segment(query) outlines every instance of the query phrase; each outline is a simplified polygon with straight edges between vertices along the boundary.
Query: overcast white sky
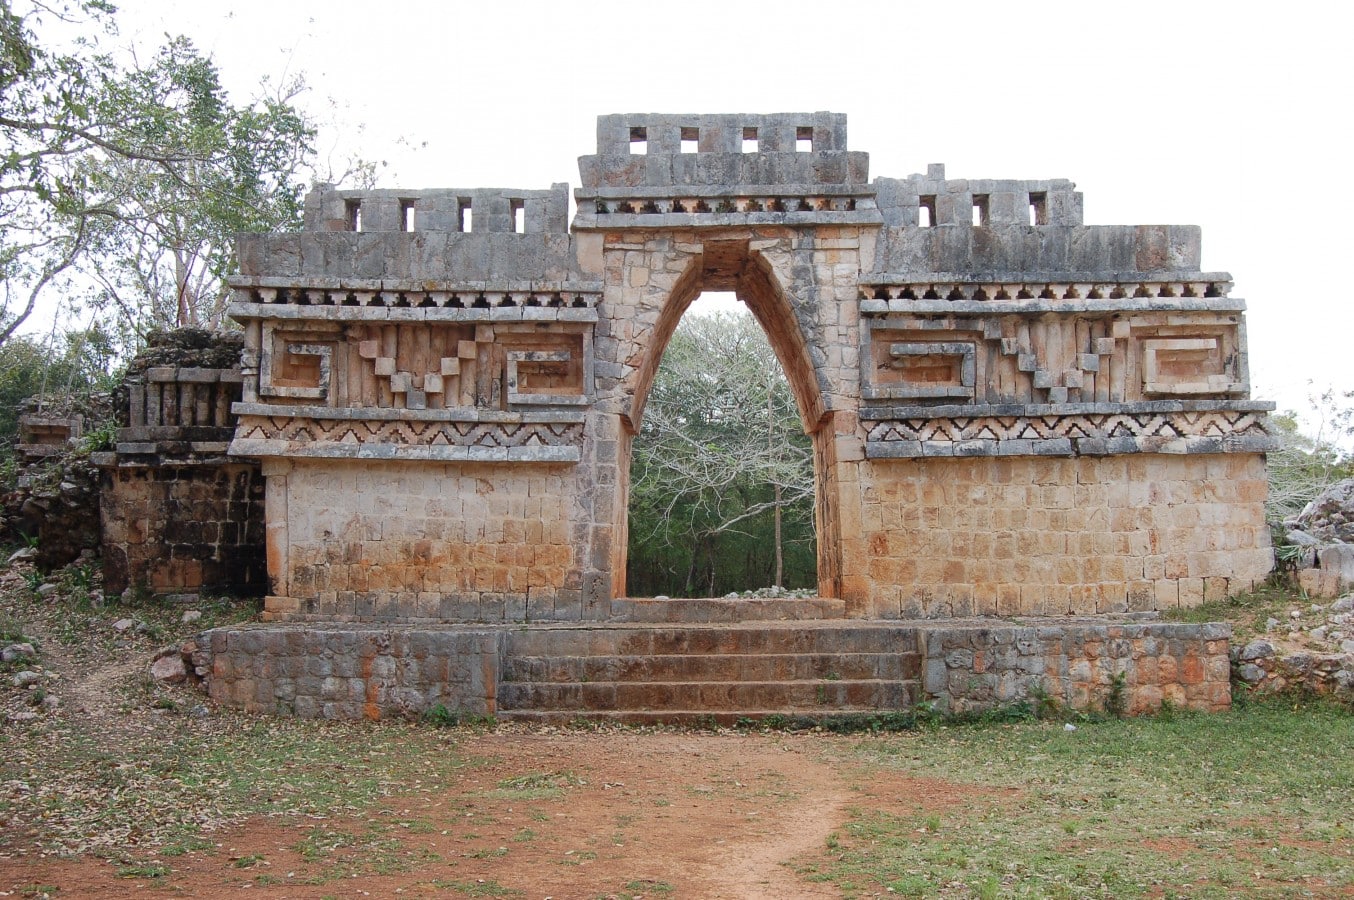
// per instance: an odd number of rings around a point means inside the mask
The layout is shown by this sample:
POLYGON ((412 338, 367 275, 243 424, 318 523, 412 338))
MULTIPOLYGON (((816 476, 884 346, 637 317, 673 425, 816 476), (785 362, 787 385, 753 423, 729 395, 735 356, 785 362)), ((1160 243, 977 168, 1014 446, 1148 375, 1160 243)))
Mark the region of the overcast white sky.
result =
POLYGON ((902 177, 942 161, 950 178, 1071 178, 1084 193, 1087 224, 1193 223, 1203 226, 1203 268, 1231 272, 1248 311, 1254 393, 1288 408, 1303 405, 1308 382, 1354 390, 1354 307, 1340 266, 1350 257, 1352 60, 1349 43, 1354 16, 1348 4, 1219 2, 795 2, 683 1, 679 3, 351 0, 122 0, 120 41, 148 48, 170 33, 187 35, 214 57, 236 102, 252 97, 261 78, 304 72, 311 88, 304 102, 323 119, 332 98, 342 127, 323 136, 321 144, 387 161, 382 187, 539 187, 562 181, 578 185, 576 158, 594 150, 596 115, 619 112, 787 112, 827 110, 849 114, 850 147, 871 153, 871 176, 902 177))

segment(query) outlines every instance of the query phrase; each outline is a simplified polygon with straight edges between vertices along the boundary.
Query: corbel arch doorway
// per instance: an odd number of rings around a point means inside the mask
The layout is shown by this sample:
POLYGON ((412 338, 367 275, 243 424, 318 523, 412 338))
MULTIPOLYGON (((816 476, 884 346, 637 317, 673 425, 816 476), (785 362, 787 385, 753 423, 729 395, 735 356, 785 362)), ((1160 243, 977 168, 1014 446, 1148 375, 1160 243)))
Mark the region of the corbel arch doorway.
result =
POLYGON ((744 240, 711 240, 703 243, 701 252, 693 257, 670 291, 652 302, 657 308, 653 327, 636 335, 635 371, 622 387, 620 443, 617 541, 613 545, 613 584, 624 594, 627 578, 631 448, 664 353, 678 325, 694 300, 704 291, 732 292, 741 300, 764 331, 788 381, 803 427, 812 440, 814 469, 814 519, 817 548, 817 594, 823 598, 840 598, 841 546, 831 410, 826 406, 821 378, 813 360, 812 338, 806 335, 791 299, 771 263, 744 240))

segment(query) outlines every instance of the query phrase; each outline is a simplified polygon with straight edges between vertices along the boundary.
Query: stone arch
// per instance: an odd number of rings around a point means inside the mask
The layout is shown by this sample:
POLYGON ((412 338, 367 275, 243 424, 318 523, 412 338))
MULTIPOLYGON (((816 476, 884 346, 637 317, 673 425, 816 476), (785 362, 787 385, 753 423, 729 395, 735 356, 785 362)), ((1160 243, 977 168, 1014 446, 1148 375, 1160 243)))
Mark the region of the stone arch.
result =
POLYGON ((818 593, 825 598, 840 596, 840 531, 838 524, 834 457, 835 445, 824 375, 814 360, 824 358, 821 346, 815 354, 815 338, 807 330, 791 299, 792 286, 787 285, 765 254, 751 247, 748 239, 711 238, 702 242, 699 251, 690 255, 669 290, 656 289, 647 293, 650 302, 642 312, 654 317, 652 327, 637 335, 629 362, 634 371, 618 385, 621 428, 619 436, 617 526, 612 558, 615 591, 624 591, 627 582, 630 457, 631 444, 640 427, 648 395, 669 342, 691 303, 704 291, 730 291, 736 294, 763 329, 791 387, 805 432, 812 438, 815 482, 815 528, 817 539, 818 593))

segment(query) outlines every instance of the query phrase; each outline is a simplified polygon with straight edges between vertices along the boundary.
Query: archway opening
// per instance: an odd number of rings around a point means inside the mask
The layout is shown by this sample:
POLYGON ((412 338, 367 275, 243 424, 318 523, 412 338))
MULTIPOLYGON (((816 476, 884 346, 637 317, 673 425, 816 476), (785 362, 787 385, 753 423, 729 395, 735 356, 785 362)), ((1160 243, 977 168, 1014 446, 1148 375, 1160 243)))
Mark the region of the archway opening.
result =
POLYGON ((748 240, 706 241, 677 281, 664 295, 653 295, 657 306, 640 311, 639 317, 650 323, 631 364, 636 366, 621 411, 619 490, 616 494, 616 539, 612 544, 613 585, 619 595, 643 596, 639 590, 629 590, 628 568, 631 441, 643 426, 646 403, 664 353, 686 310, 701 292, 733 292, 761 327, 784 374, 799 414, 800 428, 810 436, 814 469, 814 527, 818 597, 833 598, 841 596, 841 518, 838 513, 837 456, 834 415, 826 406, 818 365, 826 361, 825 351, 810 344, 817 330, 815 298, 790 296, 783 288, 789 277, 776 272, 765 255, 751 250, 748 240))
POLYGON ((629 596, 709 597, 753 592, 774 597, 817 593, 813 445, 802 424, 794 393, 765 331, 735 293, 705 292, 691 302, 666 345, 646 398, 642 422, 631 444, 627 586, 629 596))

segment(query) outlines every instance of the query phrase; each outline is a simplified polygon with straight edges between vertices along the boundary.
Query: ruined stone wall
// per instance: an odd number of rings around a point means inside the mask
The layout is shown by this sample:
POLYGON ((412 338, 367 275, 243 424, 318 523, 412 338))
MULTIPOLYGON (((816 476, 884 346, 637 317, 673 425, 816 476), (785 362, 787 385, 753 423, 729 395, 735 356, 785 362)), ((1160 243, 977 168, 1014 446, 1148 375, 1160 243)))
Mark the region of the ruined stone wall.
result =
POLYGON ((808 629, 561 627, 530 629, 479 626, 281 625, 220 629, 201 635, 183 649, 214 701, 252 711, 331 719, 416 718, 439 704, 451 712, 565 721, 597 709, 612 711, 611 721, 729 721, 786 707, 786 697, 802 698, 789 712, 817 716, 841 715, 840 705, 902 713, 924 700, 944 711, 961 713, 1045 699, 1067 709, 1101 712, 1118 692, 1124 714, 1153 713, 1169 702, 1179 709, 1214 712, 1227 709, 1231 702, 1228 625, 1067 620, 1041 625, 963 621, 944 624, 835 625, 808 629), (843 680, 820 678, 826 660, 834 672, 848 672, 843 680))
POLYGON ((242 335, 192 329, 152 333, 145 350, 129 365, 127 376, 114 394, 118 424, 113 451, 93 454, 100 471, 105 590, 114 595, 133 588, 159 595, 192 595, 204 592, 259 597, 266 592, 267 574, 264 547, 264 484, 257 461, 225 454, 237 420, 231 405, 240 399, 242 382, 239 366, 242 335))
POLYGON ((141 587, 156 595, 195 594, 204 591, 234 596, 261 596, 266 590, 263 519, 264 484, 256 464, 224 462, 208 466, 120 466, 104 468, 101 493, 103 510, 103 566, 105 590, 112 594, 141 587))
POLYGON ((300 718, 348 719, 415 718, 440 703, 449 710, 481 715, 495 714, 500 633, 468 630, 395 631, 350 626, 328 629, 315 626, 287 631, 276 629, 221 629, 201 635, 189 650, 190 661, 215 702, 252 712, 294 714, 300 718))
POLYGON ((342 621, 533 621, 578 618, 579 585, 575 538, 579 504, 576 467, 560 465, 505 466, 415 462, 373 464, 346 460, 268 462, 270 570, 275 574, 266 618, 342 621))
POLYGON ((1036 690, 1061 708, 1100 711, 1121 702, 1120 713, 1131 715, 1154 714, 1166 704, 1182 709, 1210 712, 1223 711, 1231 707, 1229 647, 1231 627, 1227 624, 1127 623, 1063 620, 1056 625, 981 627, 967 625, 922 628, 925 658, 922 695, 943 710, 958 713, 994 708, 1020 701, 1037 702, 1036 690))

